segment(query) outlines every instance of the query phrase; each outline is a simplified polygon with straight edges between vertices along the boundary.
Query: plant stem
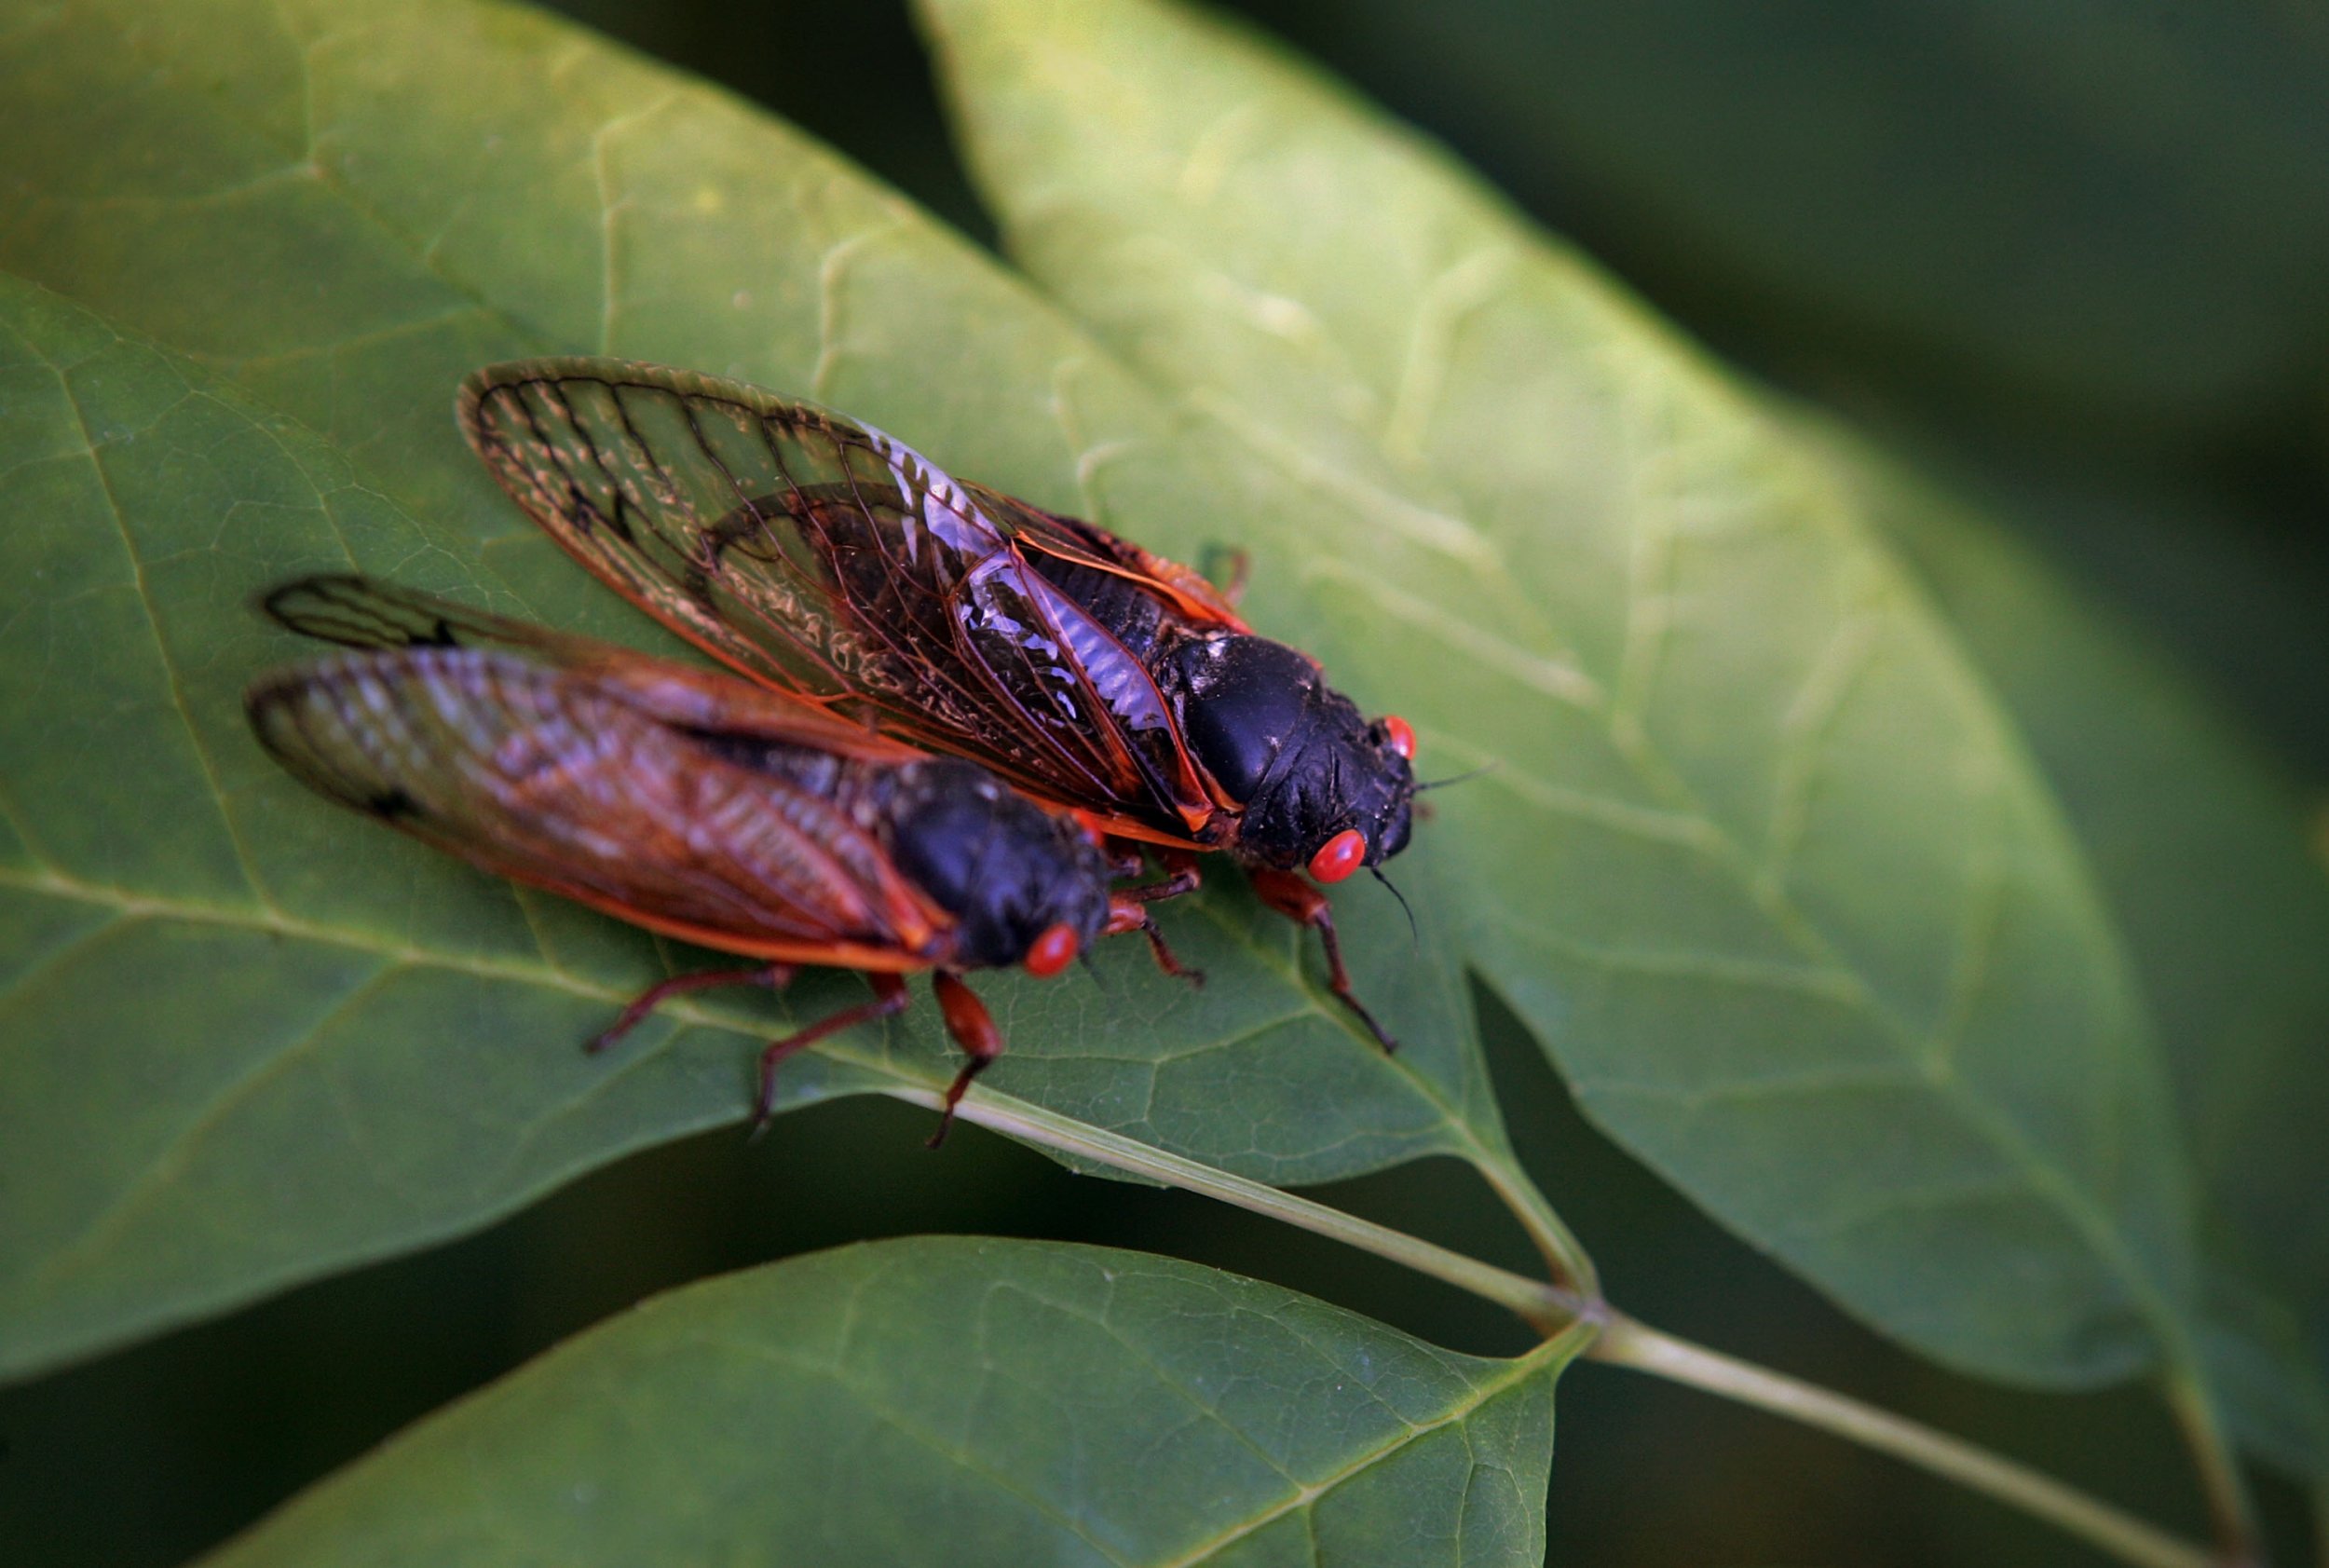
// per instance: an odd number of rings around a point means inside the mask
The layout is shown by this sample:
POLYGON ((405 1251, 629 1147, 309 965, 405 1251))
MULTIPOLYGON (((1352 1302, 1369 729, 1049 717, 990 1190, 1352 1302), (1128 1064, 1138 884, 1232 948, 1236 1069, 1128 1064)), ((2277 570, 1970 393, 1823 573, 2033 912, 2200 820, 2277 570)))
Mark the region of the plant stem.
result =
POLYGON ((1668 1335, 1612 1312, 1587 1356, 1705 1389, 1818 1427, 1910 1463, 2042 1519, 2127 1562, 2145 1568, 2219 1568, 2220 1560, 2205 1547, 2175 1537, 2133 1516, 2012 1461, 1927 1426, 1843 1396, 1668 1335))
MULTIPOLYGON (((2227 1568, 2247 1559, 2222 1557, 2029 1467, 1904 1417, 1661 1332, 1617 1313, 1602 1300, 1518 1275, 1396 1230, 988 1091, 965 1098, 957 1115, 1007 1136, 1201 1193, 1366 1250, 1507 1307, 1547 1338, 1531 1356, 1571 1353, 1580 1339, 1587 1357, 1634 1368, 1779 1414, 1882 1452, 2036 1517, 2138 1568, 2227 1568)), ((1482 1173, 1519 1214, 1534 1190, 1525 1178, 1500 1183, 1483 1162, 1482 1173)), ((944 1098, 936 1089, 898 1085, 882 1091, 898 1099, 938 1111, 944 1098)), ((1539 1194, 1534 1204, 1551 1234, 1568 1234, 1539 1194)), ((2217 1432, 2204 1401, 2196 1408, 2210 1436, 2217 1432)))
POLYGON ((1584 1248, 1510 1152, 1495 1152, 1484 1150, 1470 1158, 1470 1163, 1523 1227, 1546 1262, 1555 1285, 1582 1300, 1597 1300, 1600 1290, 1597 1271, 1584 1248))
MULTIPOLYGON (((1369 1251, 1506 1307, 1547 1337, 1595 1316, 1580 1300, 1550 1285, 1513 1274, 1382 1225, 999 1095, 979 1092, 962 1099, 958 1117, 1028 1142, 1070 1153, 1223 1201, 1369 1251)), ((935 1110, 943 1106, 943 1097, 934 1090, 901 1086, 882 1091, 894 1098, 935 1110)))
POLYGON ((2259 1537, 2251 1497, 2209 1393, 2187 1357, 2180 1357, 2167 1370, 2163 1393, 2198 1467, 2225 1568, 2244 1568, 2260 1561, 2257 1545, 2259 1537))

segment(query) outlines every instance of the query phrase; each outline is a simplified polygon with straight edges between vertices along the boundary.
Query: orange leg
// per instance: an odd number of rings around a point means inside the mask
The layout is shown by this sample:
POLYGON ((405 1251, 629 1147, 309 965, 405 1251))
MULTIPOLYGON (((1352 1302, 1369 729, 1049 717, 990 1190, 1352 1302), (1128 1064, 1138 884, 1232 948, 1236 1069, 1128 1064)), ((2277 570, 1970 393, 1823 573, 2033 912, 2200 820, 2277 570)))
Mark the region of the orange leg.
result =
POLYGON ((932 1150, 939 1149, 949 1131, 958 1105, 973 1080, 1004 1051, 1004 1042, 984 1003, 957 974, 942 970, 933 975, 933 987, 948 1032, 968 1057, 947 1091, 941 1125, 927 1143, 932 1150))
POLYGON ((1354 995, 1341 952, 1328 896, 1292 872, 1265 867, 1249 868, 1251 885, 1266 906, 1301 924, 1314 928, 1320 933, 1329 968, 1329 990, 1359 1018, 1387 1054, 1396 1049, 1396 1043, 1354 995))
POLYGON ((769 1044, 761 1054, 758 1088, 751 1134, 756 1139, 763 1133, 774 1116, 775 1070, 784 1059, 831 1034, 894 1015, 907 1006, 908 993, 903 976, 874 972, 866 976, 876 995, 873 1001, 846 1009, 769 1044))
POLYGON ((1132 891, 1111 893, 1110 916, 1104 930, 1105 934, 1113 935, 1137 930, 1146 935, 1158 966, 1168 975, 1185 979, 1194 987, 1203 988, 1205 972, 1184 966, 1170 950, 1152 915, 1132 891))
POLYGON ((1208 551, 1207 575, 1216 579, 1221 596, 1233 607, 1239 603, 1247 586, 1251 564, 1248 552, 1242 548, 1223 548, 1208 551))
POLYGON ((1188 851, 1169 848, 1159 848, 1154 851, 1158 863, 1168 875, 1164 880, 1125 890, 1119 895, 1144 904, 1167 900, 1194 893, 1201 884, 1201 876, 1195 856, 1188 851))
POLYGON ((592 1055, 610 1048, 671 996, 731 986, 756 985, 781 990, 795 975, 794 967, 783 963, 773 963, 752 969, 701 972, 669 978, 648 989, 631 1002, 611 1026, 585 1045, 592 1055))

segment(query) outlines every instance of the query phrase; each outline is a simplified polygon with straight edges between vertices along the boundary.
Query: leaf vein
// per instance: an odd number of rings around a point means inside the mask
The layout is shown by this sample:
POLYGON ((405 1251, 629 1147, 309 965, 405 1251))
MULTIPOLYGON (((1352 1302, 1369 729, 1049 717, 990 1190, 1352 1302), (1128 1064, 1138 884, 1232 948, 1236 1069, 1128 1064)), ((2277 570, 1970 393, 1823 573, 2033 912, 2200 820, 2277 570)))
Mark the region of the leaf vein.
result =
POLYGON ((1464 1398, 1455 1402, 1444 1415, 1423 1425, 1408 1425, 1399 1436, 1355 1455, 1340 1468, 1301 1487, 1294 1497, 1205 1541, 1178 1556, 1156 1564, 1151 1568, 1192 1568, 1280 1519, 1298 1511, 1307 1514, 1319 1500, 1351 1479, 1441 1429, 1464 1422, 1496 1398, 1525 1382, 1567 1349, 1567 1341, 1558 1338, 1506 1364, 1495 1376, 1477 1384, 1464 1398))
POLYGON ((165 1194, 170 1183, 191 1162, 194 1152, 234 1111, 310 1054, 323 1031, 409 965, 386 960, 323 1011, 294 1038, 255 1058, 252 1068, 228 1083, 155 1153, 150 1162, 116 1197, 94 1214, 76 1235, 41 1261, 25 1280, 24 1298, 32 1301, 116 1238, 165 1194))
POLYGON ((138 544, 115 489, 101 445, 95 440, 85 411, 66 372, 44 354, 89 453, 89 460, 130 565, 132 584, 148 626, 156 656, 165 671, 170 699, 202 772, 233 857, 251 894, 262 907, 272 906, 226 801, 226 796, 215 762, 187 703, 181 675, 162 629, 161 618, 151 594, 138 544))

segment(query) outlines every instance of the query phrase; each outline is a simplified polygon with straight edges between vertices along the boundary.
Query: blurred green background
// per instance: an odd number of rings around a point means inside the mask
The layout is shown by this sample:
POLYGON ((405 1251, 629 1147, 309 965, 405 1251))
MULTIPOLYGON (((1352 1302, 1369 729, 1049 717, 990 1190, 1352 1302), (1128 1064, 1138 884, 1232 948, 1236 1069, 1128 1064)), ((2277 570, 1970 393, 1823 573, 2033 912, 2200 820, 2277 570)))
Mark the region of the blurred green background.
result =
MULTIPOLYGON (((2098 596, 2183 656, 2316 797, 2329 771, 2329 10, 2287 0, 2198 7, 1968 0, 1943 6, 1656 0, 1578 7, 1511 0, 1252 0, 1239 9, 1437 137, 1707 343, 1776 385, 1841 410, 1996 508, 2098 596)), ((934 1230, 1039 1235, 1151 1248, 1267 1275, 1466 1350, 1511 1352, 1523 1337, 1490 1307, 1360 1256, 1193 1198, 1082 1179, 971 1128, 928 1157, 921 1112, 858 1099, 796 1115, 758 1146, 724 1132, 630 1160, 469 1242, 334 1280, 0 1397, 0 1563, 145 1565, 179 1561, 413 1419, 646 1293, 715 1272, 851 1239, 934 1230)), ((1604 1265, 1614 1296, 1651 1322, 1938 1422, 2194 1533, 2201 1515, 2172 1433, 2147 1397, 2036 1398, 1976 1386, 1896 1354, 1700 1218, 1585 1127, 1518 1027, 1487 1003, 1491 1062, 1523 1154, 1604 1265)), ((1552 1506, 1552 1560, 1593 1564, 2095 1561, 2034 1524, 1858 1451, 1690 1393, 1588 1364, 1564 1383, 1552 1506)), ((992 237, 955 160, 903 5, 690 0, 569 0, 570 14, 769 104, 974 236, 992 237)), ((1520 1268, 1527 1249, 1461 1168, 1430 1164, 1327 1191, 1327 1199, 1520 1268)))

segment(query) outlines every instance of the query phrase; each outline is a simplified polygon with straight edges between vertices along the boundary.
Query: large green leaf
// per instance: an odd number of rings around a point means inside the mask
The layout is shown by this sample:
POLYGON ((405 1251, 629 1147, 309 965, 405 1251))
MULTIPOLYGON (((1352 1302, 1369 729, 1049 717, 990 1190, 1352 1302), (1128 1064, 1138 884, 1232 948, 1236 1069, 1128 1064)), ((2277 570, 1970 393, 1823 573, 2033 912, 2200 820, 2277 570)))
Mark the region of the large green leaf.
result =
POLYGON ((222 1568, 281 1564, 717 1563, 1177 1565, 1539 1564, 1560 1343, 1508 1363, 1459 1356, 1280 1288, 1171 1260, 1100 1248, 967 1238, 920 1238, 846 1248, 685 1288, 582 1336, 394 1440, 207 1560, 222 1568))
MULTIPOLYGON (((257 669, 302 649, 249 612, 251 592, 299 568, 354 565, 432 588, 475 591, 488 546, 402 511, 343 450, 187 364, 34 287, 0 283, 0 468, 17 515, 0 548, 0 1370, 21 1371, 359 1260, 472 1228, 577 1172, 647 1143, 742 1115, 751 1042, 864 996, 838 975, 804 979, 785 1002, 677 1007, 611 1057, 587 1060, 579 1048, 624 998, 669 970, 710 963, 559 901, 498 883, 305 794, 250 741, 238 694, 257 669)), ((980 980, 1015 1049, 986 1081, 994 1092, 1270 1181, 1321 1180, 1435 1152, 1508 1159, 1447 962, 1386 910, 1354 907, 1353 944, 1369 957, 1369 988, 1411 1043, 1386 1059, 1301 967, 1299 936, 1230 880, 1173 920, 1175 940, 1214 980, 1200 993, 1156 975, 1137 943, 1113 945, 1093 982, 980 980)), ((939 1032, 915 1016, 880 1035, 862 1031, 784 1070, 786 1108, 836 1093, 940 1084, 949 1068, 939 1032)), ((510 517, 551 598, 571 587, 510 517)))
POLYGON ((2210 1219, 2212 1274, 2208 1295, 2243 1438, 2291 1467, 2318 1472, 2329 1455, 2329 1216, 2317 1200, 2329 1178, 2320 1130, 2329 1124, 2329 878, 2309 845, 2306 807, 2298 793, 2172 663, 2055 576, 2037 554, 1954 499, 1845 445, 1838 451, 1878 521, 1920 572, 2011 708, 2063 799, 2126 934, 2160 1028, 2210 1219), (2268 1371, 2242 1375, 2237 1363, 2262 1354, 2268 1371), (2293 1321, 2309 1317, 2313 1351, 2293 1321), (2264 1300, 2240 1275, 2268 1282, 2264 1300))
POLYGON ((1205 419, 1285 565, 1348 598, 1348 625, 1328 644, 1374 688, 1406 676, 1424 741, 1443 767, 1495 758, 1496 771, 1446 798, 1447 831, 1470 851, 1483 968, 1543 1034, 1589 1114, 1714 1213, 1883 1329, 1960 1367, 2054 1385, 2118 1378, 2190 1336, 2186 1184, 2148 1024, 2109 922, 2041 780, 1917 594, 1872 540, 1850 494, 1732 386, 1437 156, 1236 30, 1158 4, 933 0, 927 8, 974 164, 1015 258, 1163 391, 1205 419))

